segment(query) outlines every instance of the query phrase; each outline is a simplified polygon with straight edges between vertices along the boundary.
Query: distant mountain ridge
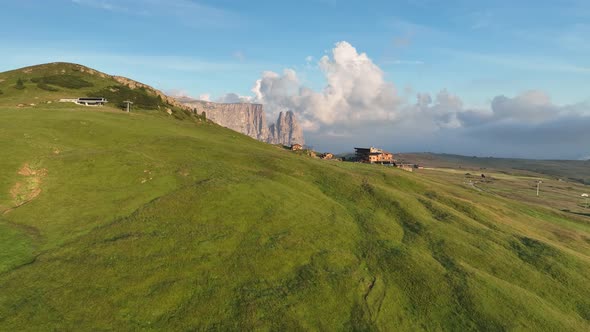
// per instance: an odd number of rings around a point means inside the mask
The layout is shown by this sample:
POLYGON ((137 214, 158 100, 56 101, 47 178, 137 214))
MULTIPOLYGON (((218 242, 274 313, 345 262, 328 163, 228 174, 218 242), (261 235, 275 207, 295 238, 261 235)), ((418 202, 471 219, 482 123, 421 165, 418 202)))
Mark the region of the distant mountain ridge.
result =
POLYGON ((270 125, 267 124, 266 115, 262 104, 243 103, 218 103, 198 100, 187 97, 176 98, 182 105, 191 109, 199 114, 206 113, 207 118, 216 123, 223 126, 239 132, 261 141, 272 144, 281 144, 285 145, 300 144, 305 144, 303 133, 294 113, 290 111, 284 113, 280 112, 276 122, 270 125))

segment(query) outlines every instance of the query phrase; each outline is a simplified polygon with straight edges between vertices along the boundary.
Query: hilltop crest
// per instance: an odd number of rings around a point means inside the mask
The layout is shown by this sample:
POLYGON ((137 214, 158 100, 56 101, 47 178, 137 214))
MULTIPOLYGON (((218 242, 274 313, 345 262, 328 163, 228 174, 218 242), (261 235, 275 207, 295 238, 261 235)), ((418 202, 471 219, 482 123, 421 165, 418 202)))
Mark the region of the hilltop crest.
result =
POLYGON ((139 109, 180 110, 189 111, 189 108, 178 102, 161 91, 143 83, 121 76, 111 75, 83 65, 64 62, 55 62, 26 67, 0 73, 0 105, 31 105, 56 101, 62 98, 85 97, 105 97, 110 101, 109 106, 113 107, 122 108, 122 100, 132 100, 139 109))

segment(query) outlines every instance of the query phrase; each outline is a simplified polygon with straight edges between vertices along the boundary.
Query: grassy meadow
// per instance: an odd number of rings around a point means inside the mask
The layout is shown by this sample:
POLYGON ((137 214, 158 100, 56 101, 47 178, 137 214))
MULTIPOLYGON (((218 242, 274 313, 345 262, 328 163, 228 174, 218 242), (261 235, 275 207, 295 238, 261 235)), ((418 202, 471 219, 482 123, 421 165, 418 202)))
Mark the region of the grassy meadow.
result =
POLYGON ((387 167, 318 160, 258 141, 202 120, 181 121, 159 112, 126 113, 73 106, 49 105, 26 108, 0 107, 0 331, 86 330, 290 330, 473 331, 478 330, 581 331, 590 329, 590 218, 485 190, 475 190, 447 173, 407 172, 387 167))
POLYGON ((540 160, 526 159, 465 156, 448 154, 424 153, 403 153, 397 155, 398 159, 411 163, 417 163, 432 168, 438 168, 461 169, 468 171, 472 170, 483 172, 500 172, 518 176, 523 175, 542 175, 549 178, 567 180, 577 182, 588 185, 590 184, 590 160, 540 160))
POLYGON ((549 207, 573 214, 590 217, 590 201, 585 200, 581 195, 585 193, 590 193, 590 187, 573 180, 565 180, 544 174, 527 172, 528 173, 518 175, 487 169, 470 170, 466 169, 436 168, 429 168, 419 171, 421 175, 446 183, 452 183, 507 198, 520 201, 539 206, 549 207), (537 197, 537 184, 540 180, 539 195, 537 197), (487 176, 482 179, 481 174, 487 176))

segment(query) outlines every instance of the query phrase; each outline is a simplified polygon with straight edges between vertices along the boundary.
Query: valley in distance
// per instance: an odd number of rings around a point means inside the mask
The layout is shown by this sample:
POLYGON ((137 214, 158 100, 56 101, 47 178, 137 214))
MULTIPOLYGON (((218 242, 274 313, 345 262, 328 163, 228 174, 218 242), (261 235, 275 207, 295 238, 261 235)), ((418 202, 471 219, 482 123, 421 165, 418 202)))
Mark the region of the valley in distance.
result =
POLYGON ((296 114, 288 110, 268 124, 263 105, 246 103, 224 104, 170 96, 143 83, 72 63, 49 63, 0 73, 0 331, 247 330, 300 331, 304 330, 389 331, 590 331, 590 161, 505 159, 430 153, 388 153, 377 148, 343 154, 309 149, 296 114))

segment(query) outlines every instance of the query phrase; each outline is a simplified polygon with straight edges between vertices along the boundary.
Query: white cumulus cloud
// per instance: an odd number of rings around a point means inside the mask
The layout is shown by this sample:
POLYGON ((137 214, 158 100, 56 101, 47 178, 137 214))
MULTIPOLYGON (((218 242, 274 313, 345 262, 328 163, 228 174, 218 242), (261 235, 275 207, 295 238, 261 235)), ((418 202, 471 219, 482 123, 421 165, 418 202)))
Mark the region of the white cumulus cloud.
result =
POLYGON ((200 94, 198 99, 204 101, 211 101, 211 95, 208 93, 203 93, 205 94, 200 94))
POLYGON ((586 103, 567 105, 555 105, 547 93, 539 90, 531 90, 512 97, 500 95, 492 98, 488 106, 481 109, 473 109, 465 106, 461 97, 444 89, 433 95, 429 93, 417 93, 415 99, 408 100, 408 91, 399 94, 394 84, 386 80, 383 71, 364 53, 360 52, 346 41, 338 43, 316 63, 327 83, 318 91, 306 87, 293 69, 286 69, 281 73, 265 71, 252 88, 253 98, 229 93, 218 100, 225 102, 255 102, 264 104, 270 119, 276 118, 278 112, 293 111, 298 117, 309 141, 319 148, 341 151, 350 151, 354 145, 378 145, 395 150, 427 150, 456 153, 518 156, 525 157, 542 157, 577 158, 588 153, 587 142, 590 142, 590 105, 586 103))
POLYGON ((396 119, 398 115, 397 108, 401 101, 393 84, 385 81, 383 71, 364 53, 360 53, 350 44, 344 41, 336 44, 330 56, 326 55, 321 58, 318 64, 326 79, 327 85, 319 92, 314 91, 300 84, 299 78, 294 70, 288 68, 281 74, 273 72, 264 72, 253 89, 256 101, 264 103, 267 110, 273 115, 281 111, 290 110, 299 115, 307 130, 317 130, 323 125, 330 125, 351 122, 391 121, 396 119))
POLYGON ((242 96, 235 93, 228 93, 216 99, 215 102, 222 103, 249 103, 253 102, 253 98, 250 96, 242 96))

